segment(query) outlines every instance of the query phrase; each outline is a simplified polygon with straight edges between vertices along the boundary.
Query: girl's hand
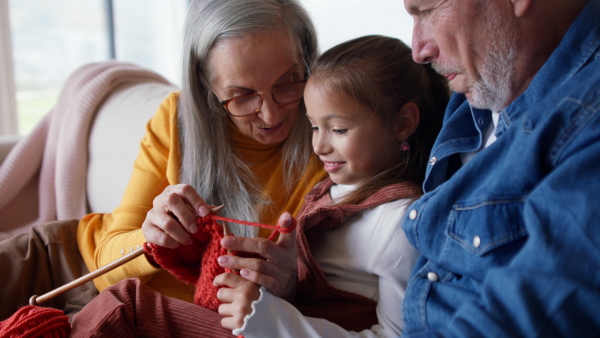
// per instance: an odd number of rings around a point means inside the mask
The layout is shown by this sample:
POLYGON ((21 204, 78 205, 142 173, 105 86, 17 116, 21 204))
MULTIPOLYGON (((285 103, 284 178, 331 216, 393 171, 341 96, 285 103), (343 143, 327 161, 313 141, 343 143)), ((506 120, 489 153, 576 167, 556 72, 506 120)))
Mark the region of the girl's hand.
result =
POLYGON ((145 220, 142 225, 142 230, 147 242, 169 248, 176 248, 182 245, 188 245, 191 241, 191 234, 195 233, 199 230, 196 221, 198 216, 205 217, 209 212, 209 207, 206 203, 191 186, 183 184, 169 186, 159 195, 153 200, 153 208, 148 212, 145 220))
POLYGON ((225 328, 232 330, 242 327, 246 316, 252 313, 251 303, 258 299, 260 295, 259 286, 235 274, 229 273, 224 273, 216 277, 212 283, 216 286, 223 286, 217 293, 217 298, 224 303, 219 306, 218 311, 223 318, 220 324, 225 328))
MULTIPOLYGON (((240 276, 248 280, 264 287, 276 296, 290 300, 294 298, 297 285, 297 256, 296 231, 286 234, 280 233, 276 244, 264 238, 248 238, 228 236, 222 239, 221 244, 224 248, 235 251, 254 253, 266 258, 247 258, 227 255, 219 257, 218 261, 220 266, 233 270, 239 270, 240 276)), ((282 227, 289 227, 292 223, 292 216, 286 211, 278 220, 278 225, 282 227)))

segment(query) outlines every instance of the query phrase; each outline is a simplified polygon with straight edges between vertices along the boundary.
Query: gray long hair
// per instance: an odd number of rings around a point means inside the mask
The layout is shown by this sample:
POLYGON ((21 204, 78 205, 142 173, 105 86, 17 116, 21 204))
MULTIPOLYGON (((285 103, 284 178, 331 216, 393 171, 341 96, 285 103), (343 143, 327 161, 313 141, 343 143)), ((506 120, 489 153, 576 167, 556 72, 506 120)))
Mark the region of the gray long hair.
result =
MULTIPOLYGON (((263 194, 255 176, 238 155, 237 151, 230 143, 227 120, 229 118, 208 86, 202 73, 207 74, 207 59, 210 51, 218 41, 276 29, 286 29, 293 41, 297 41, 308 75, 311 65, 318 52, 315 29, 307 13, 296 0, 198 0, 191 3, 186 21, 183 50, 182 87, 178 108, 178 118, 182 155, 181 182, 193 186, 209 205, 226 205, 220 214, 227 217, 256 222, 262 208, 269 207, 269 198, 263 194)), ((283 146, 283 172, 288 192, 297 184, 308 163, 311 151, 308 119, 304 118, 305 108, 303 102, 300 106, 300 117, 283 146)), ((237 236, 256 237, 257 228, 229 224, 230 231, 237 236)))

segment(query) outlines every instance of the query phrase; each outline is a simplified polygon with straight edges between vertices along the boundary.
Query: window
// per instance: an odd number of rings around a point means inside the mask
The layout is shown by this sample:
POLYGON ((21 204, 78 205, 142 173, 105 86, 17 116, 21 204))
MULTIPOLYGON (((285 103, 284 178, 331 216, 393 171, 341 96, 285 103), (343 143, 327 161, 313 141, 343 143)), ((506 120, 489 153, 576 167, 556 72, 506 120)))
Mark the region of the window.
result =
POLYGON ((409 14, 405 11, 403 1, 398 0, 301 0, 314 21, 319 39, 319 45, 322 52, 340 43, 360 36, 373 34, 384 35, 399 38, 410 46, 412 38, 413 21, 409 14))
MULTIPOLYGON (((86 63, 107 60, 113 57, 118 60, 132 62, 158 72, 175 84, 179 84, 182 34, 185 17, 189 0, 0 0, 0 72, 9 76, 0 76, 0 135, 15 134, 26 135, 52 107, 65 80, 75 69, 86 63)), ((324 51, 339 43, 362 35, 377 34, 399 37, 409 45, 412 33, 412 20, 404 10, 402 0, 300 0, 314 20, 320 42, 320 50, 324 51)))
MULTIPOLYGON (((187 0, 84 0, 8 0, 8 8, 12 46, 12 66, 18 129, 19 134, 26 135, 51 108, 55 103, 63 83, 75 69, 87 63, 107 60, 113 57, 121 61, 129 61, 153 69, 176 84, 179 75, 177 71, 180 55, 180 32, 187 8, 187 0), (114 41, 110 35, 114 31, 114 41)), ((3 109, 0 114, 8 115, 3 109)))
POLYGON ((33 0, 9 0, 13 58, 19 133, 26 134, 33 128, 38 121, 54 104, 62 84, 67 76, 77 67, 85 63, 108 59, 108 38, 103 5, 102 1, 61 0, 57 1, 33 0))

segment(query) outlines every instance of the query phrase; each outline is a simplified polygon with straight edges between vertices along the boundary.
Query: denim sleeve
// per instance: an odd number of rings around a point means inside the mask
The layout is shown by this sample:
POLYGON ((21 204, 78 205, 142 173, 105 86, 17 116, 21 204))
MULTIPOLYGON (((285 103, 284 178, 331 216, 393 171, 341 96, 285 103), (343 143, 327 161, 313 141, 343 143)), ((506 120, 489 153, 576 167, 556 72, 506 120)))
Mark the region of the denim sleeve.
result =
POLYGON ((522 248, 505 267, 490 268, 479 291, 480 299, 476 302, 467 302, 461 306, 442 332, 423 332, 417 336, 479 337, 486 336, 521 336, 530 337, 563 336, 576 337, 600 335, 600 229, 600 118, 594 109, 584 106, 578 117, 580 124, 574 123, 572 130, 562 130, 562 135, 547 154, 540 155, 540 165, 548 174, 531 190, 524 207, 523 217, 529 236, 522 248))

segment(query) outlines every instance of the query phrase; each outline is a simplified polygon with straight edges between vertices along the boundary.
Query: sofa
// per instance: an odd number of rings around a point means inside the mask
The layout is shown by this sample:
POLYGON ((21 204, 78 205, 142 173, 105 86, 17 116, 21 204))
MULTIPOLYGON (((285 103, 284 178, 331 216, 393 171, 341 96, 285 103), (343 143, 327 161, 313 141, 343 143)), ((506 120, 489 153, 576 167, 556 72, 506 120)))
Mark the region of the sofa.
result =
POLYGON ((25 232, 33 225, 52 220, 79 218, 88 213, 109 213, 118 205, 130 177, 147 122, 170 91, 178 90, 175 86, 154 72, 135 65, 113 61, 84 65, 74 72, 64 85, 56 105, 40 123, 31 134, 24 137, 12 136, 0 137, 0 213, 0 240, 25 232))

